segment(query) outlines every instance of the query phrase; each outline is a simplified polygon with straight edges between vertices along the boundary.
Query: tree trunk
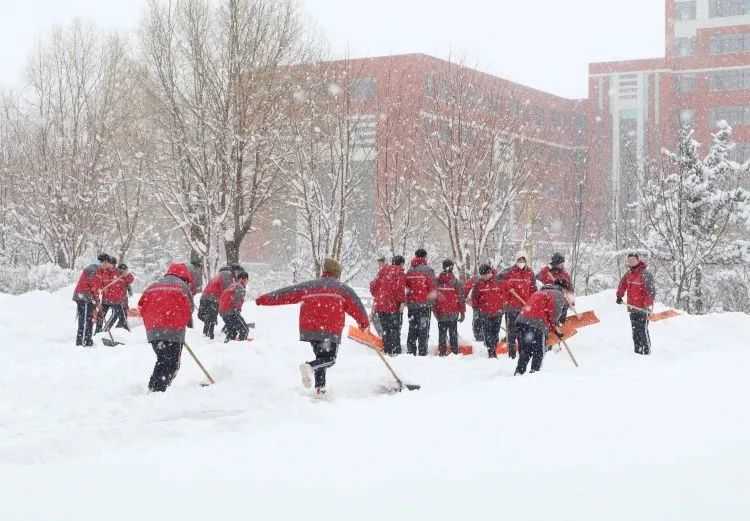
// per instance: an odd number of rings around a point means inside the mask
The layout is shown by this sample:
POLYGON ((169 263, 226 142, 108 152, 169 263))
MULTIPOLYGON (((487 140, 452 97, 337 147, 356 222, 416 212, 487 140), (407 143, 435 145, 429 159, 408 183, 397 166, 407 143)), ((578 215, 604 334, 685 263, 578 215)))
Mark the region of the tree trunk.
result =
POLYGON ((228 264, 238 264, 240 255, 240 247, 241 241, 233 240, 229 241, 225 241, 225 250, 228 264))

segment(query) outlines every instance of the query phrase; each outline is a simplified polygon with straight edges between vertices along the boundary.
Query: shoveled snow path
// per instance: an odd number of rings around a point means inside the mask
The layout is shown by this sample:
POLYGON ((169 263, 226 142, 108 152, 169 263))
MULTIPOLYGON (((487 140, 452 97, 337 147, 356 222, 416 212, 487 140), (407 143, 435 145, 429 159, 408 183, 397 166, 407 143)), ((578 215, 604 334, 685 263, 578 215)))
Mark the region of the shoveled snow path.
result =
MULTIPOLYGON (((422 384, 423 390, 384 397, 375 391, 391 380, 376 355, 347 340, 329 377, 330 401, 315 401, 300 387, 297 364, 311 358, 309 347, 296 341, 296 308, 247 309, 246 316, 259 324, 253 344, 206 342, 193 330, 188 340, 219 384, 201 389, 202 376, 185 352, 178 377, 168 393, 154 396, 144 389, 155 359, 140 327, 131 334, 115 333, 128 347, 86 350, 72 347, 73 307, 67 291, 0 297, 0 333, 2 354, 0 410, 1 518, 5 520, 97 520, 242 518, 297 519, 407 519, 508 518, 514 520, 692 520, 749 518, 750 415, 747 405, 750 333, 750 317, 733 314, 678 318, 651 326, 655 354, 647 359, 633 355, 627 317, 610 292, 580 300, 579 309, 597 309, 603 322, 569 340, 582 368, 575 369, 565 353, 547 355, 542 374, 512 378, 514 364, 506 359, 492 361, 480 356, 418 359, 402 356, 392 362, 404 379, 422 384)), ((462 325, 462 336, 469 338, 469 321, 462 325)))

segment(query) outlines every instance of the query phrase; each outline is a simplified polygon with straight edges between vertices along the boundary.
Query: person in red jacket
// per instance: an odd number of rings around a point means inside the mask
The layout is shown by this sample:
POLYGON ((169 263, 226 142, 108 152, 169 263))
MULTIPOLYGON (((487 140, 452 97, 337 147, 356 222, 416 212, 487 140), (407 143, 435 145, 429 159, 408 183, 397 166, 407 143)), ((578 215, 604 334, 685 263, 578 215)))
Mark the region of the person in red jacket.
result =
POLYGON ((95 319, 95 314, 98 307, 99 299, 99 279, 97 275, 100 269, 105 269, 111 266, 111 257, 103 252, 97 259, 100 264, 92 264, 83 269, 81 274, 74 290, 73 299, 77 306, 77 323, 76 346, 93 347, 93 331, 95 319))
POLYGON ((243 270, 237 265, 228 265, 220 269, 216 277, 212 278, 202 293, 199 305, 198 318, 204 322, 203 335, 214 340, 214 330, 218 321, 219 307, 219 300, 222 294, 235 280, 235 274, 243 270))
MULTIPOLYGON (((384 332, 380 320, 378 313, 375 310, 375 306, 373 305, 370 315, 370 319, 371 325, 375 330, 378 336, 382 338, 384 337, 384 332)), ((377 271, 376 280, 380 273, 386 266, 386 261, 385 257, 379 257, 377 260, 377 271)), ((372 285, 374 281, 370 282, 371 288, 371 295, 372 293, 372 285)))
POLYGON ((222 294, 219 301, 219 312, 226 326, 226 335, 225 344, 233 340, 246 341, 249 334, 249 326, 244 319, 241 313, 246 295, 246 287, 250 276, 244 270, 237 274, 236 281, 229 286, 222 294))
POLYGON ((183 263, 173 263, 169 267, 164 277, 151 285, 145 290, 138 304, 147 334, 147 339, 151 344, 157 358, 148 386, 152 392, 165 392, 179 370, 182 348, 185 340, 185 332, 192 318, 193 304, 190 288, 192 277, 188 266, 183 263))
POLYGON ((335 364, 346 315, 352 316, 361 329, 368 329, 370 325, 366 309, 357 295, 350 287, 340 282, 341 266, 335 259, 325 259, 322 276, 318 279, 288 287, 261 296, 256 299, 257 306, 276 306, 302 303, 299 318, 300 341, 311 343, 316 360, 299 365, 303 386, 309 389, 312 385, 312 377, 314 376, 316 394, 321 395, 326 393, 326 370, 335 364))
POLYGON ((528 265, 528 256, 524 253, 519 253, 516 260, 516 264, 501 274, 500 278, 502 282, 505 305, 504 309, 509 356, 512 360, 517 357, 518 339, 516 320, 523 306, 537 289, 534 273, 528 265))
POLYGON ((409 330, 407 340, 407 353, 413 355, 417 355, 417 348, 419 356, 427 356, 428 352, 429 334, 432 310, 432 306, 437 296, 435 274, 433 270, 427 263, 427 252, 423 249, 418 249, 411 263, 411 268, 406 276, 406 290, 409 324, 409 330))
POLYGON ((574 296, 571 286, 567 280, 560 278, 552 285, 547 285, 531 296, 517 318, 518 332, 521 347, 515 375, 524 375, 531 360, 531 373, 538 372, 541 368, 549 332, 554 330, 562 339, 562 332, 558 329, 568 305, 574 305, 574 296))
POLYGON ((99 305, 97 309, 95 334, 100 333, 103 329, 105 317, 113 305, 112 301, 106 298, 104 294, 110 290, 119 276, 116 268, 117 264, 117 259, 113 257, 109 257, 109 262, 103 264, 98 270, 96 275, 99 294, 99 305))
POLYGON ((401 256, 394 256, 391 265, 381 268, 376 279, 371 282, 370 291, 373 298, 373 314, 379 320, 382 331, 382 335, 384 346, 384 353, 391 356, 398 356, 402 353, 401 342, 402 317, 406 298, 406 276, 404 272, 405 259, 401 256))
POLYGON ((483 334, 483 326, 481 318, 481 314, 478 309, 474 293, 472 290, 474 286, 478 283, 480 279, 478 275, 475 275, 467 280, 464 286, 464 295, 471 295, 470 304, 472 308, 472 331, 475 341, 479 342, 483 342, 484 337, 483 334))
POLYGON ((120 264, 117 268, 117 277, 103 291, 102 295, 103 305, 112 311, 111 315, 104 329, 105 331, 109 331, 114 326, 130 331, 127 321, 127 307, 128 289, 135 279, 128 269, 128 265, 120 264))
POLYGON ((479 312, 483 331, 483 339, 488 351, 489 358, 497 358, 497 345, 499 341, 499 332, 501 327, 502 313, 504 302, 504 297, 501 283, 495 271, 490 265, 486 264, 479 267, 479 280, 472 289, 472 303, 479 312))
POLYGON ((448 356, 448 336, 450 339, 450 349, 453 354, 459 354, 458 330, 458 322, 463 322, 465 318, 466 306, 463 285, 453 274, 454 264, 453 260, 445 259, 442 264, 443 272, 438 276, 437 287, 437 298, 434 311, 438 322, 439 339, 438 350, 439 356, 448 356))
POLYGON ((536 276, 537 280, 543 285, 550 285, 554 284, 556 280, 560 279, 565 280, 572 288, 572 280, 570 274, 565 269, 565 257, 559 253, 555 253, 551 259, 550 265, 543 268, 536 276))
POLYGON ((648 271, 647 266, 640 258, 637 253, 630 253, 627 259, 629 270, 622 279, 617 290, 617 304, 622 304, 626 292, 630 313, 631 325, 635 354, 651 355, 651 343, 648 328, 648 319, 656 297, 656 289, 653 275, 648 271))

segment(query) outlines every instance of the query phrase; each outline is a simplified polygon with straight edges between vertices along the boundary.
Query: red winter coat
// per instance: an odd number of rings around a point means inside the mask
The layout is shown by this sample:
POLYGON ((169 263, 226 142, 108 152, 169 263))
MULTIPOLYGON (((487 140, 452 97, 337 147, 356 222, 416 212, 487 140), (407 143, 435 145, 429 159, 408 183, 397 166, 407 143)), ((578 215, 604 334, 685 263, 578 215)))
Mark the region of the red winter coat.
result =
POLYGON ((522 269, 515 265, 500 275, 504 292, 505 308, 511 310, 520 310, 529 299, 533 293, 537 292, 536 281, 533 271, 527 267, 522 269), (514 291, 517 296, 513 295, 514 291))
POLYGON ((642 260, 638 265, 633 268, 622 278, 617 291, 617 297, 622 298, 627 292, 627 304, 643 309, 649 309, 654 303, 656 295, 656 289, 653 275, 647 270, 647 266, 642 260))
POLYGON ((493 271, 493 278, 486 280, 479 278, 476 282, 472 290, 472 301, 474 308, 478 310, 482 316, 495 317, 501 314, 505 303, 502 284, 493 271))
POLYGON ((374 299, 373 310, 376 313, 398 313, 402 304, 406 302, 406 276, 401 266, 384 266, 379 272, 375 280, 370 283, 370 292, 374 299))
POLYGON ((73 300, 79 302, 85 302, 94 303, 98 301, 99 295, 99 283, 98 272, 101 267, 97 264, 91 264, 84 269, 81 274, 74 290, 73 300))
POLYGON ((411 268, 406 276, 406 293, 407 305, 411 308, 417 308, 430 306, 435 296, 436 283, 434 270, 428 266, 426 259, 415 257, 411 263, 411 268))
POLYGON ((438 278, 437 287, 437 298, 434 310, 438 321, 443 322, 458 320, 459 315, 465 314, 466 310, 465 297, 463 286, 459 280, 451 272, 442 272, 438 278))
POLYGON ((525 307, 524 305, 516 323, 524 323, 541 330, 550 331, 562 321, 564 312, 567 308, 567 302, 561 290, 555 286, 545 286, 531 296, 525 307))
POLYGON ((572 281, 571 277, 569 273, 563 269, 557 268, 553 268, 546 266, 537 274, 536 278, 540 281, 542 285, 552 285, 557 280, 561 279, 565 280, 572 286, 572 281))
POLYGON ((172 264, 163 278, 149 286, 144 292, 138 304, 146 329, 148 341, 153 342, 161 341, 183 343, 185 338, 185 330, 192 317, 193 305, 190 287, 191 276, 186 264, 172 264))
POLYGON ((104 299, 104 293, 109 291, 112 287, 115 280, 118 278, 119 274, 116 268, 107 268, 107 269, 100 267, 97 272, 97 283, 99 292, 103 302, 108 304, 121 303, 119 302, 111 302, 104 299))
POLYGON ((246 292, 245 286, 238 281, 235 282, 223 292, 219 300, 219 313, 223 316, 227 315, 233 312, 241 312, 245 300, 246 292))
POLYGON ((123 276, 119 271, 116 278, 107 289, 103 289, 103 302, 107 304, 112 304, 117 305, 124 304, 127 300, 127 288, 135 281, 134 277, 130 272, 123 276))
POLYGON ((205 288, 202 294, 201 300, 206 300, 218 303, 219 300, 222 294, 232 283, 234 279, 231 269, 232 268, 226 267, 220 270, 217 276, 210 280, 208 284, 205 288))
POLYGON ((285 288, 260 296, 255 303, 260 306, 275 306, 302 303, 299 318, 300 341, 311 342, 331 341, 339 345, 345 322, 345 315, 350 315, 358 324, 361 329, 367 329, 369 325, 368 315, 360 299, 352 289, 331 276, 324 274, 321 278, 285 288))

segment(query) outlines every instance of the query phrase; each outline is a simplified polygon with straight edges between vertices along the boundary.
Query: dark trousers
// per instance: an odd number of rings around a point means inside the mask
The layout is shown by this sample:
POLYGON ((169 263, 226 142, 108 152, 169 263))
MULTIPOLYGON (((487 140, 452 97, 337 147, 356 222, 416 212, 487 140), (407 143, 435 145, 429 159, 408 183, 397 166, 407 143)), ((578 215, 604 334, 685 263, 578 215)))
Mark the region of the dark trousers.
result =
POLYGON ((450 343, 450 349, 453 354, 458 354, 459 350, 458 335, 458 320, 451 320, 449 321, 438 321, 439 343, 439 355, 444 356, 448 354, 448 340, 450 343))
POLYGON ((499 336, 501 325, 502 315, 492 316, 482 315, 483 329, 483 337, 486 348, 487 347, 489 356, 495 358, 497 355, 497 345, 499 342, 499 336))
POLYGON ((242 316, 239 311, 232 311, 234 312, 222 316, 226 326, 226 341, 238 340, 241 341, 247 340, 249 333, 249 327, 242 316))
POLYGON ((416 355, 418 346, 418 352, 419 356, 427 356, 428 350, 429 335, 431 316, 431 311, 430 307, 421 307, 417 308, 411 308, 408 310, 409 324, 409 329, 407 341, 407 350, 409 354, 416 355))
POLYGON ((218 320, 218 303, 211 300, 201 300, 199 306, 198 318, 204 322, 203 335, 211 339, 214 339, 214 329, 218 320))
POLYGON ((93 335, 95 304, 88 302, 77 301, 77 323, 76 346, 93 346, 92 334, 93 335))
POLYGON ((531 372, 538 372, 541 368, 545 350, 547 333, 543 330, 520 322, 517 326, 517 332, 520 343, 520 350, 516 373, 522 375, 526 372, 529 361, 531 361, 531 372))
POLYGON ((402 353, 401 342, 402 313, 379 313, 375 315, 378 317, 382 330, 382 337, 384 345, 384 353, 390 355, 398 355, 402 353))
POLYGON ((630 315, 632 334, 634 345, 635 354, 650 355, 651 353, 651 346, 650 335, 648 329, 648 314, 638 311, 631 311, 630 315))
POLYGON ((149 382, 149 389, 153 392, 165 392, 178 372, 180 365, 180 360, 182 349, 182 343, 159 341, 161 342, 152 342, 152 347, 157 357, 157 360, 149 382))
POLYGON ((127 323, 126 313, 125 306, 120 304, 121 305, 109 305, 112 312, 110 317, 105 326, 105 331, 110 331, 117 323, 116 327, 120 327, 130 331, 130 329, 127 323))
POLYGON ((337 355, 338 345, 333 341, 312 342, 311 343, 316 359, 308 363, 313 370, 315 378, 315 388, 323 388, 326 384, 326 371, 335 364, 337 355))
POLYGON ((515 358, 518 348, 518 335, 516 321, 521 310, 507 310, 505 313, 506 328, 507 334, 507 341, 510 358, 515 358))
POLYGON ((480 342, 484 340, 483 323, 481 316, 481 313, 477 310, 473 308, 472 315, 472 328, 475 341, 480 342))

